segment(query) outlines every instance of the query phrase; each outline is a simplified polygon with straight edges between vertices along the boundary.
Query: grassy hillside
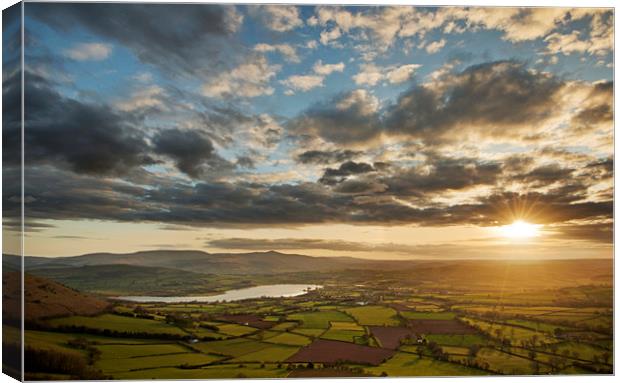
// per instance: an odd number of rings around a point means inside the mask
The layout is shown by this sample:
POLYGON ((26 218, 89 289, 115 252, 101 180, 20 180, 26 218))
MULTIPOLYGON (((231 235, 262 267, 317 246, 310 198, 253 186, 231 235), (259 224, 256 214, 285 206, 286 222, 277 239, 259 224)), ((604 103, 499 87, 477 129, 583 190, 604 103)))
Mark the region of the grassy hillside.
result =
MULTIPOLYGON (((31 321, 51 317, 73 315, 93 315, 104 311, 110 304, 106 301, 90 295, 81 293, 54 281, 25 273, 25 321, 31 321)), ((17 305, 20 299, 19 284, 13 282, 19 279, 19 273, 13 272, 3 273, 3 297, 6 302, 12 302, 17 305)), ((15 312, 15 310, 8 310, 2 314, 11 317, 15 312)))
POLYGON ((119 265, 105 265, 70 267, 34 269, 31 273, 55 280, 79 290, 109 295, 138 294, 159 296, 174 295, 192 295, 237 288, 246 287, 250 285, 249 281, 245 281, 238 278, 229 278, 168 268, 127 265, 117 264, 119 265))

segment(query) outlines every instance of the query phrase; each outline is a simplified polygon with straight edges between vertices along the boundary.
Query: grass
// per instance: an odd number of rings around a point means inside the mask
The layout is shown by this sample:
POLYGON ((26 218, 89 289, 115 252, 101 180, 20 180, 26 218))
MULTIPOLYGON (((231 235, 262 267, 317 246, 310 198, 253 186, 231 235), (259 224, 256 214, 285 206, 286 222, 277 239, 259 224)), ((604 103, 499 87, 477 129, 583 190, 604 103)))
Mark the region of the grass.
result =
POLYGON ((451 355, 455 355, 466 356, 469 354, 469 349, 465 347, 446 346, 442 346, 442 350, 446 353, 451 355))
POLYGON ((305 312, 293 314, 288 316, 287 319, 292 320, 297 320, 302 322, 299 328, 327 329, 332 321, 348 322, 352 322, 352 319, 344 313, 337 311, 318 311, 314 312, 305 312))
POLYGON ((257 329, 252 327, 242 325, 234 324, 223 324, 217 326, 219 331, 224 334, 234 336, 241 336, 249 334, 257 331, 257 329))
POLYGON ((197 353, 184 353, 180 354, 162 355, 153 356, 135 357, 120 359, 116 358, 102 359, 96 363, 96 367, 101 369, 105 374, 113 374, 117 372, 128 371, 136 369, 155 368, 181 366, 198 366, 207 364, 221 359, 221 357, 212 355, 208 355, 197 353))
POLYGON ((532 374, 531 363, 529 359, 512 355, 490 348, 484 348, 479 350, 476 356, 476 361, 481 362, 488 363, 491 370, 502 374, 521 375, 532 374))
POLYGON ((330 326, 330 330, 340 330, 359 331, 364 331, 364 328, 353 322, 331 322, 330 326))
POLYGON ((223 365, 211 366, 205 368, 195 369, 161 368, 115 374, 114 377, 118 379, 139 379, 143 380, 152 379, 229 379, 241 377, 256 378, 262 378, 285 377, 289 372, 282 368, 278 369, 275 365, 266 365, 263 369, 260 364, 244 364, 244 367, 240 367, 236 364, 223 365))
POLYGON ((324 333, 326 329, 299 329, 299 328, 292 331, 294 333, 302 334, 303 335, 313 337, 317 337, 324 333))
POLYGON ((235 357, 261 350, 273 345, 261 342, 249 339, 237 338, 228 340, 197 343, 191 346, 203 352, 207 353, 220 354, 235 357))
POLYGON ((424 357, 420 358, 416 355, 399 352, 387 361, 379 366, 366 368, 364 370, 375 375, 379 375, 384 372, 389 376, 398 376, 402 377, 411 376, 453 376, 476 375, 485 375, 484 371, 470 368, 454 363, 444 362, 424 357))
POLYGON ((535 331, 542 332, 546 332, 552 334, 556 328, 566 329, 570 329, 570 328, 563 326, 556 325, 547 323, 528 320, 518 319, 511 319, 504 321, 508 324, 512 324, 520 326, 527 327, 535 331))
POLYGON ((455 313, 446 311, 442 312, 422 312, 404 311, 399 312, 404 318, 409 319, 423 319, 446 320, 455 319, 455 313))
POLYGON ((232 360, 232 362, 281 362, 285 360, 296 353, 299 349, 299 347, 279 345, 272 345, 260 350, 242 355, 232 360))
POLYGON ((426 338, 429 342, 433 341, 440 345, 453 346, 462 346, 466 347, 475 344, 483 345, 487 343, 487 339, 481 336, 468 334, 454 335, 435 334, 431 335, 427 335, 426 338))
POLYGON ((611 355, 611 352, 600 348, 581 343, 573 342, 564 342, 557 344, 556 354, 561 354, 567 349, 571 355, 576 352, 579 356, 580 359, 585 359, 591 361, 593 361, 596 356, 602 359, 602 355, 607 352, 611 355))
POLYGON ((330 329, 322 335, 321 338, 326 339, 343 341, 350 342, 354 343, 356 338, 364 335, 365 333, 364 331, 344 330, 334 329, 330 329))
POLYGON ((353 316, 360 325, 396 326, 400 324, 400 323, 396 317, 396 311, 391 308, 383 306, 363 306, 361 307, 350 308, 345 310, 349 315, 353 316))
POLYGON ((186 347, 176 344, 158 344, 156 345, 98 345, 97 347, 101 352, 102 359, 120 359, 154 355, 186 353, 190 350, 186 347))
POLYGON ((481 330, 490 336, 495 338, 499 335, 497 332, 499 329, 501 337, 507 337, 515 344, 521 341, 526 341, 531 340, 534 335, 538 338, 538 343, 552 343, 557 341, 546 333, 542 333, 535 330, 527 329, 520 327, 505 325, 497 323, 493 323, 476 319, 466 318, 464 320, 467 324, 478 326, 481 330))
POLYGON ((266 342, 271 343, 281 344, 295 346, 303 346, 307 345, 311 343, 311 341, 308 337, 292 333, 281 333, 277 335, 269 338, 267 338, 266 342))
POLYGON ((83 326, 87 328, 102 330, 106 329, 112 331, 132 333, 170 334, 183 336, 188 334, 179 328, 165 323, 161 321, 137 318, 133 318, 110 314, 105 314, 95 317, 73 316, 48 320, 49 324, 54 327, 71 326, 83 326))
POLYGON ((293 328, 297 326, 297 323, 295 322, 281 322, 283 323, 279 323, 273 327, 272 326, 272 330, 281 331, 293 328))

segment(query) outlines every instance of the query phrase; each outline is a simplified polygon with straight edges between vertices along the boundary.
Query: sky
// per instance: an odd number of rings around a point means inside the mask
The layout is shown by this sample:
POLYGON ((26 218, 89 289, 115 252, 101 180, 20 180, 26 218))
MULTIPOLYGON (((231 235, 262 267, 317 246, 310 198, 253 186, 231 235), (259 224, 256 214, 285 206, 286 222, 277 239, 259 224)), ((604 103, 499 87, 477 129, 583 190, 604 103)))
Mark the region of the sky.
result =
MULTIPOLYGON (((243 5, 78 3, 25 3, 25 27, 25 255, 68 256, 94 252, 130 252, 157 249, 193 249, 215 252, 278 251, 308 255, 392 259, 508 259, 609 258, 613 256, 613 11, 605 8, 505 8, 463 7, 243 5)), ((19 176, 20 83, 18 34, 20 26, 5 13, 3 36, 3 106, 3 143, 3 191, 5 252, 18 253, 20 199, 19 176)))

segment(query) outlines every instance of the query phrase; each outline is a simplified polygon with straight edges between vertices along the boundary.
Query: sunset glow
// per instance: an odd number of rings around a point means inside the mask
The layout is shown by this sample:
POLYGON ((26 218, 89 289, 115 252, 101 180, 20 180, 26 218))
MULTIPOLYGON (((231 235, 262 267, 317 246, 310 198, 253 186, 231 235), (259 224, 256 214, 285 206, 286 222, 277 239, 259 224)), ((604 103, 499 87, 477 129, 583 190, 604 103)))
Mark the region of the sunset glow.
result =
POLYGON ((521 220, 517 220, 511 224, 501 227, 500 230, 503 236, 510 238, 520 238, 518 239, 535 237, 539 236, 539 229, 541 225, 532 224, 521 220))

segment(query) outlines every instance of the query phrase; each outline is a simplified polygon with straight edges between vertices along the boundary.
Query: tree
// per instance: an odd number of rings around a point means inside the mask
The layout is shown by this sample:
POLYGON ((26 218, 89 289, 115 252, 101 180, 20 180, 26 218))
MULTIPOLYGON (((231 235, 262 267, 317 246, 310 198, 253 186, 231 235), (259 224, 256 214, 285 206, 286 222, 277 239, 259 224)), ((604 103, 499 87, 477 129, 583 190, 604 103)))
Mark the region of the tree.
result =
POLYGON ((610 358, 611 358, 611 354, 607 351, 605 351, 601 356, 603 361, 607 364, 609 364, 610 358))
POLYGON ((470 346, 468 352, 468 356, 470 359, 474 359, 477 355, 480 349, 480 347, 478 344, 474 344, 470 346))

